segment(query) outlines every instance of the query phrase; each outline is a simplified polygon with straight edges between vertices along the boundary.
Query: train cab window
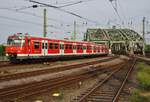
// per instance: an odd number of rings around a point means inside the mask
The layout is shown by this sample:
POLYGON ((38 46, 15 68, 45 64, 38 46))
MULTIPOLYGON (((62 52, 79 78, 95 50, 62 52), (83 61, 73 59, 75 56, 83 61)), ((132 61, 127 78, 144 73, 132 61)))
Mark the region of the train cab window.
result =
POLYGON ((55 50, 56 49, 58 49, 58 44, 56 42, 54 45, 55 50))
POLYGON ((53 49, 53 43, 49 43, 49 49, 53 49))
POLYGON ((34 42, 34 49, 39 49, 40 47, 40 42, 34 42))
POLYGON ((8 45, 19 46, 24 46, 25 44, 25 40, 23 39, 13 39, 9 38, 7 42, 8 45))

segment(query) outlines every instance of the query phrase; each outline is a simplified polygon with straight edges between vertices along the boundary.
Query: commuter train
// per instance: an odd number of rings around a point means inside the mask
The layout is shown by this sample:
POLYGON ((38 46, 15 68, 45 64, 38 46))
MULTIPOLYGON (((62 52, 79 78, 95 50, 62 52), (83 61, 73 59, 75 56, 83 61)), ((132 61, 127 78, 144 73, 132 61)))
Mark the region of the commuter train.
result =
POLYGON ((19 60, 20 61, 24 60, 39 59, 57 58, 62 57, 60 58, 69 57, 87 56, 102 55, 107 55, 108 53, 108 48, 106 45, 102 44, 96 44, 91 42, 79 41, 75 41, 61 40, 53 39, 38 37, 30 36, 27 34, 22 34, 18 33, 8 37, 8 39, 6 49, 6 57, 7 55, 10 60, 10 61, 14 61, 14 62, 19 60))

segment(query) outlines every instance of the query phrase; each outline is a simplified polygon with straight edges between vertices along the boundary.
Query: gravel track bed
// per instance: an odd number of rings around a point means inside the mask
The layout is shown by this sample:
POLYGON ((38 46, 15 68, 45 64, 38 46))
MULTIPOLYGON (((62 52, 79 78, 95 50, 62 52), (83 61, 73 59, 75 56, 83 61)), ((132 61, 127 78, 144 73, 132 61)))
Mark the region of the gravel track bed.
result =
POLYGON ((81 73, 87 70, 90 70, 92 67, 101 66, 107 67, 110 66, 120 63, 121 63, 125 60, 123 59, 114 59, 114 60, 106 62, 104 62, 97 64, 91 66, 91 65, 84 67, 84 66, 81 68, 74 69, 62 71, 60 72, 56 72, 49 74, 49 73, 47 74, 36 76, 24 78, 21 78, 16 80, 4 81, 0 83, 0 89, 5 88, 11 86, 19 85, 24 84, 25 84, 33 82, 37 82, 43 80, 55 78, 67 75, 69 75, 77 73, 81 73))
POLYGON ((0 75, 4 75, 17 73, 26 72, 38 70, 51 68, 63 66, 69 65, 76 64, 80 63, 93 61, 101 59, 102 60, 112 58, 110 57, 100 57, 96 58, 84 59, 73 60, 67 61, 63 61, 49 62, 45 62, 41 64, 36 64, 22 65, 13 66, 11 67, 12 66, 4 67, 0 68, 0 75))
MULTIPOLYGON (((106 72, 105 74, 102 74, 86 80, 82 82, 76 83, 75 83, 72 85, 67 86, 58 88, 58 89, 48 92, 38 95, 30 97, 28 97, 25 99, 18 101, 19 102, 35 102, 37 100, 41 100, 41 102, 69 102, 77 96, 79 96, 79 95, 90 87, 94 85, 99 79, 102 79, 107 76, 106 72), (63 97, 62 99, 60 98, 55 97, 51 96, 55 93, 63 93, 63 97), (83 83, 80 85, 78 84, 83 83)), ((105 66, 111 66, 122 62, 128 59, 129 58, 119 58, 121 59, 116 59, 112 61, 106 62, 104 62, 100 65, 105 66)))

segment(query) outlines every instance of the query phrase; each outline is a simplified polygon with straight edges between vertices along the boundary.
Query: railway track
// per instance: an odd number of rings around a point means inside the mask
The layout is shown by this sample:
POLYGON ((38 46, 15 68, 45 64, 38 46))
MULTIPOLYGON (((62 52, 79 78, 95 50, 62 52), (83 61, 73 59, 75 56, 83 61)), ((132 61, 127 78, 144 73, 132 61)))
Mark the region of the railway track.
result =
POLYGON ((0 61, 0 67, 4 67, 14 65, 8 61, 0 61))
POLYGON ((10 87, 10 88, 1 89, 0 92, 0 98, 1 100, 5 100, 9 101, 11 100, 25 98, 25 97, 41 93, 46 92, 50 90, 52 90, 58 87, 66 85, 69 85, 82 80, 88 79, 90 77, 97 75, 98 72, 103 73, 109 72, 119 67, 121 67, 125 64, 120 64, 116 65, 110 68, 93 68, 93 70, 88 70, 82 73, 78 74, 71 75, 57 78, 46 80, 38 82, 30 83, 23 85, 10 87))
MULTIPOLYGON (((12 66, 10 67, 14 66, 12 67, 17 66, 23 66, 37 64, 41 64, 45 62, 46 61, 38 61, 40 62, 37 61, 33 62, 35 61, 28 62, 30 61, 16 63, 13 63, 9 61, 0 61, 0 68, 4 67, 8 67, 12 66)), ((55 62, 58 60, 53 60, 53 58, 50 62, 49 60, 48 63, 55 62)), ((76 60, 78 60, 77 58, 76 60)), ((66 58, 66 60, 67 60, 67 59, 66 58)), ((71 60, 71 59, 70 58, 70 60, 71 60)))
POLYGON ((11 74, 0 76, 0 82, 5 81, 14 80, 18 79, 25 78, 33 76, 36 76, 44 74, 58 72, 62 71, 69 70, 76 68, 80 68, 84 66, 84 67, 87 66, 101 63, 102 62, 110 61, 115 59, 118 57, 112 57, 112 58, 100 60, 88 62, 85 63, 84 61, 84 63, 76 64, 65 66, 53 68, 46 69, 33 71, 28 72, 24 72, 20 73, 11 74))
POLYGON ((136 60, 134 60, 132 65, 130 62, 130 65, 122 67, 122 68, 117 69, 110 74, 103 80, 101 80, 91 88, 90 88, 85 92, 73 100, 72 102, 118 102, 120 95, 126 83, 128 78, 134 67, 136 60))

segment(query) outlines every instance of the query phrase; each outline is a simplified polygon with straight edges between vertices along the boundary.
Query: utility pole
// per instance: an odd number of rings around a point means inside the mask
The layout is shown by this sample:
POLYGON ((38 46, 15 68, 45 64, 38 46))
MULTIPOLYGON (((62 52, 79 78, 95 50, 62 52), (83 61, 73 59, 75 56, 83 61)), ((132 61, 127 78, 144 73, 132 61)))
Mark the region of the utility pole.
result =
POLYGON ((147 18, 143 17, 143 38, 145 44, 145 19, 147 18))
POLYGON ((76 40, 76 21, 74 21, 74 40, 76 40))
POLYGON ((146 19, 145 21, 146 17, 143 17, 142 24, 143 22, 143 54, 145 57, 145 42, 146 44, 145 37, 145 23, 146 19))
POLYGON ((44 18, 43 31, 43 37, 46 37, 47 35, 47 12, 45 8, 44 10, 44 18))

